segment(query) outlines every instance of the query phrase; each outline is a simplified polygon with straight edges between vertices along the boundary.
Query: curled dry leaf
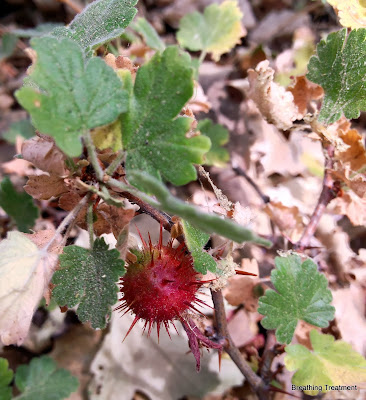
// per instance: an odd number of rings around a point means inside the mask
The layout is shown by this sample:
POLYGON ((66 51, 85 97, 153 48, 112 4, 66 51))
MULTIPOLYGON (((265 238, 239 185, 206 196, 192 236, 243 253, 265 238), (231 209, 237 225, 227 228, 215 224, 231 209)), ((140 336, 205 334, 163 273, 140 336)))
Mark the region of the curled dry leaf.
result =
POLYGON ((8 345, 12 344, 21 345, 27 335, 32 319, 33 313, 42 297, 48 290, 48 285, 57 263, 58 256, 38 248, 36 244, 28 238, 34 235, 27 235, 14 231, 8 233, 7 237, 0 244, 0 337, 3 344, 8 345))
POLYGON ((358 226, 362 226, 366 225, 366 199, 362 199, 356 195, 351 191, 348 192, 342 195, 344 196, 335 198, 331 203, 334 207, 334 211, 339 214, 346 215, 350 220, 353 225, 358 226))
POLYGON ((61 152, 55 144, 54 140, 47 136, 43 135, 41 136, 37 136, 25 141, 22 146, 21 152, 24 160, 28 161, 38 168, 46 172, 60 176, 67 176, 68 172, 65 166, 65 156, 63 152, 61 152))
POLYGON ((227 287, 223 291, 225 298, 231 305, 236 306, 243 304, 246 310, 253 312, 257 309, 258 305, 258 297, 254 295, 253 290, 254 286, 256 286, 258 282, 259 270, 258 265, 256 259, 242 259, 241 266, 239 270, 253 273, 257 275, 257 277, 253 276, 246 276, 236 275, 229 278, 229 283, 227 287))
POLYGON ((268 66, 270 61, 266 60, 259 63, 255 70, 251 69, 248 72, 249 89, 247 89, 248 96, 254 101, 264 118, 270 123, 274 124, 278 129, 287 130, 291 128, 295 120, 303 118, 294 102, 294 97, 292 93, 287 91, 282 87, 273 81, 274 75, 274 70, 268 66))
POLYGON ((322 98, 324 94, 322 87, 307 80, 305 76, 299 76, 295 78, 295 82, 287 90, 293 94, 295 104, 302 118, 308 112, 308 108, 309 104, 312 100, 318 100, 322 98))
POLYGON ((269 202, 263 209, 266 213, 277 226, 291 241, 291 242, 296 243, 300 239, 305 227, 303 223, 303 219, 297 206, 288 207, 279 202, 269 202))
POLYGON ((53 197, 58 197, 69 190, 65 184, 63 179, 58 176, 54 175, 40 175, 38 176, 30 176, 28 181, 26 185, 24 186, 24 190, 35 199, 47 200, 53 197))

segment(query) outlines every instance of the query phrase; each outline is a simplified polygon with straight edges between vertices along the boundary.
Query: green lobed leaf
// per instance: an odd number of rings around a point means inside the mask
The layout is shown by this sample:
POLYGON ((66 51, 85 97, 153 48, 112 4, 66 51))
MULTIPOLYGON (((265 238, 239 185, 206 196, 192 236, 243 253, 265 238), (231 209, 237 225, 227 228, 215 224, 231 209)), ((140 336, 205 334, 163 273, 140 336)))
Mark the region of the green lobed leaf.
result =
POLYGON ((29 120, 25 119, 26 120, 15 121, 17 122, 12 123, 8 130, 2 134, 2 138, 6 140, 8 142, 14 145, 16 141, 16 137, 19 136, 25 139, 29 139, 35 135, 35 130, 29 120))
POLYGON ((263 296, 259 298, 259 305, 258 312, 266 317, 261 320, 262 326, 267 329, 276 329, 276 337, 279 342, 289 344, 291 341, 299 319, 319 327, 327 327, 334 316, 335 309, 330 304, 332 300, 332 295, 328 288, 328 282, 325 276, 317 271, 317 266, 312 260, 308 259, 302 263, 300 257, 296 255, 292 255, 285 257, 276 257, 275 262, 276 267, 271 274, 271 280, 276 290, 268 289, 263 296))
POLYGON ((196 271, 202 274, 206 274, 208 270, 212 272, 216 272, 216 263, 212 256, 206 252, 203 248, 208 241, 210 237, 210 235, 203 232, 193 226, 187 221, 183 220, 182 223, 185 239, 185 243, 193 258, 194 263, 194 267, 196 271))
POLYGON ((306 77, 313 82, 319 84, 325 90, 325 95, 319 116, 319 121, 330 124, 338 120, 343 114, 350 119, 359 117, 361 111, 366 110, 366 85, 364 78, 366 71, 366 29, 362 28, 356 30, 352 30, 347 37, 347 29, 345 29, 329 34, 326 39, 321 41, 317 47, 317 54, 310 59, 308 66, 309 72, 306 77))
POLYGON ((177 40, 181 46, 193 51, 200 50, 211 53, 215 61, 218 61, 221 55, 231 50, 240 40, 244 33, 241 23, 242 14, 238 5, 237 1, 225 1, 219 5, 213 4, 205 8, 204 13, 195 12, 186 15, 181 19, 179 30, 177 34, 177 40))
POLYGON ((28 232, 30 227, 32 228, 39 214, 38 208, 35 205, 32 197, 25 192, 17 192, 9 178, 10 177, 4 177, 0 185, 0 207, 13 219, 14 219, 19 231, 28 232))
POLYGON ((133 19, 137 11, 135 7, 137 0, 96 0, 88 5, 81 13, 77 15, 67 27, 56 28, 51 34, 58 38, 67 37, 77 42, 82 48, 88 56, 92 56, 92 50, 107 42, 120 36, 133 19))
POLYGON ((212 166, 222 167, 226 165, 230 158, 228 150, 222 147, 224 145, 229 142, 229 133, 227 129, 223 126, 219 124, 215 124, 209 119, 206 119, 199 121, 197 128, 202 134, 210 138, 211 142, 211 147, 208 153, 205 154, 205 165, 212 166))
MULTIPOLYGON (((350 385, 361 383, 366 381, 366 361, 362 356, 352 349, 351 345, 340 340, 335 341, 334 336, 322 334, 313 329, 310 333, 310 338, 313 351, 299 344, 286 346, 285 366, 290 371, 296 371, 292 378, 292 384, 305 387, 308 385, 321 386, 323 393, 332 389, 325 386, 350 385)), ((318 390, 304 390, 305 393, 311 395, 318 395, 318 390)))
POLYGON ((166 47, 165 44, 159 36, 154 27, 144 18, 140 17, 133 26, 133 29, 139 33, 144 39, 146 44, 152 49, 162 52, 164 51, 166 47))
POLYGON ((57 145, 68 155, 72 157, 80 155, 82 148, 80 138, 83 133, 92 128, 110 123, 117 119, 120 113, 127 110, 127 92, 123 89, 121 81, 112 69, 102 60, 96 57, 85 63, 81 48, 75 43, 68 39, 58 40, 50 37, 34 38, 31 42, 37 53, 37 60, 34 70, 26 82, 25 86, 16 92, 16 96, 20 104, 30 113, 33 125, 41 132, 54 137, 57 145))
POLYGON ((9 386, 13 378, 13 371, 9 369, 9 365, 8 361, 4 358, 0 358, 0 399, 3 400, 10 400, 12 397, 12 388, 9 386))
POLYGON ((64 248, 64 252, 60 257, 60 269, 55 272, 52 282, 56 285, 53 291, 53 295, 59 305, 64 306, 73 307, 79 304, 77 311, 77 315, 82 322, 90 321, 93 328, 104 328, 111 313, 111 306, 117 302, 117 298, 118 288, 116 283, 125 272, 123 260, 119 259, 119 253, 116 249, 108 250, 108 246, 105 242, 103 238, 95 239, 93 249, 87 249, 77 246, 68 246, 64 248))
POLYGON ((134 180, 130 173, 135 170, 144 171, 158 179, 162 177, 176 185, 182 185, 196 179, 197 175, 193 162, 199 164, 203 163, 203 155, 210 149, 210 140, 202 135, 189 138, 185 137, 190 128, 192 120, 187 117, 176 117, 193 94, 193 71, 190 65, 191 61, 188 54, 180 51, 177 46, 170 46, 162 53, 156 53, 151 60, 139 68, 133 89, 127 75, 125 76, 126 86, 130 85, 131 90, 129 111, 121 116, 123 146, 127 150, 126 165, 126 172, 131 182, 139 188, 139 182, 134 180))
POLYGON ((54 360, 47 356, 43 356, 38 358, 33 358, 29 365, 22 365, 17 369, 15 377, 15 384, 22 393, 14 398, 14 400, 61 400, 69 398, 70 394, 77 390, 78 384, 77 378, 71 375, 70 372, 64 369, 58 369, 54 360))
POLYGON ((143 172, 131 171, 129 177, 134 181, 139 182, 139 186, 147 193, 153 194, 157 199, 159 203, 154 202, 153 205, 162 210, 173 215, 176 215, 187 221, 195 227, 209 234, 216 233, 234 241, 240 243, 246 241, 256 243, 263 246, 270 247, 273 243, 256 235, 252 231, 241 226, 227 219, 223 219, 213 214, 208 214, 203 212, 198 208, 182 201, 172 196, 166 186, 154 177, 143 172))

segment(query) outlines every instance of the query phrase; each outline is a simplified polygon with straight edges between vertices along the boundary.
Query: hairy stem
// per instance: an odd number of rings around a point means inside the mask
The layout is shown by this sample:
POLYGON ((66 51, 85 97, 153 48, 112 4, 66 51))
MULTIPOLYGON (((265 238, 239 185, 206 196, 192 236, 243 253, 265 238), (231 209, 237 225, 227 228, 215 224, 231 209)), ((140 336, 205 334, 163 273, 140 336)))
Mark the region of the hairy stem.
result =
POLYGON ((226 316, 222 293, 220 290, 216 291, 211 290, 211 294, 214 305, 217 331, 219 336, 227 338, 226 345, 223 347, 234 363, 235 363, 254 391, 258 396, 260 400, 267 400, 269 389, 261 378, 257 376, 250 366, 243 357, 239 350, 234 344, 228 332, 227 325, 226 316))
POLYGON ((102 182, 104 176, 104 172, 101 166, 100 166, 95 147, 90 134, 90 131, 88 131, 84 133, 83 137, 85 145, 87 149, 89 158, 92 165, 95 171, 96 176, 98 180, 102 182))
POLYGON ((122 150, 120 150, 116 157, 113 161, 108 167, 105 171, 106 174, 111 176, 112 175, 113 175, 116 170, 123 160, 125 155, 125 152, 122 150))
POLYGON ((43 251, 48 251, 48 250, 57 239, 58 235, 60 235, 69 224, 74 221, 77 216, 81 210, 87 203, 92 193, 88 193, 76 206, 64 219, 55 232, 54 236, 52 238, 48 243, 43 249, 43 251))

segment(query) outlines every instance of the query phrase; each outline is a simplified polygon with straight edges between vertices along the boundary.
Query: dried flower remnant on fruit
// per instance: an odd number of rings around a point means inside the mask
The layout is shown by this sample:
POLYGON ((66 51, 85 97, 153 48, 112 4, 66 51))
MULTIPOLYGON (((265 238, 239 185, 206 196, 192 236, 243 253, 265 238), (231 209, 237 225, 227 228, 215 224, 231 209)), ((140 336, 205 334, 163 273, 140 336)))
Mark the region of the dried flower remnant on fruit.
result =
POLYGON ((126 273, 121 279, 121 303, 115 310, 121 310, 124 314, 130 311, 136 316, 126 335, 126 338, 139 319, 145 321, 143 332, 147 329, 148 337, 155 325, 159 339, 161 324, 165 327, 169 336, 170 324, 177 330, 174 321, 180 321, 188 335, 191 349, 196 359, 198 370, 200 363, 200 352, 194 351, 199 343, 206 347, 221 349, 222 345, 212 342, 208 339, 203 341, 200 335, 196 334, 198 329, 192 321, 189 311, 200 312, 197 306, 206 304, 196 296, 203 282, 198 279, 199 275, 194 269, 193 260, 184 243, 180 244, 177 248, 173 248, 171 239, 167 245, 162 245, 162 229, 158 244, 153 245, 150 238, 148 244, 141 238, 143 245, 143 250, 132 249, 131 253, 136 257, 130 257, 126 273), (192 349, 193 341, 197 345, 192 349), (197 340, 191 339, 193 334, 197 340))

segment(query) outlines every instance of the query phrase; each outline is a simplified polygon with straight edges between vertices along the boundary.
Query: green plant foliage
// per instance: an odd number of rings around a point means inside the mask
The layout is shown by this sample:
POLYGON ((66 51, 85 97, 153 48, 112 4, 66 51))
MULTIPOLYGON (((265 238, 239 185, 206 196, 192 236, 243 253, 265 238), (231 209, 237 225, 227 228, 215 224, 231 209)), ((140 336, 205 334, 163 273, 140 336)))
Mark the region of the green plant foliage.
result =
POLYGON ((211 53, 215 61, 219 60, 221 55, 231 50, 239 41, 244 32, 241 23, 242 14, 238 6, 237 1, 226 1, 221 4, 213 4, 205 8, 204 13, 194 12, 183 17, 180 22, 180 26, 177 35, 177 40, 181 46, 190 50, 195 51, 199 50, 211 53))
POLYGON ((317 54, 310 59, 308 66, 309 73, 307 75, 308 79, 322 86, 325 92, 325 96, 319 116, 319 121, 330 124, 338 120, 343 114, 350 119, 359 117, 361 111, 366 109, 366 84, 363 79, 366 73, 366 29, 362 29, 352 30, 347 37, 347 29, 345 29, 329 34, 326 39, 321 41, 317 47, 317 54))
MULTIPOLYGON (((152 205, 168 213, 178 216, 187 221, 195 227, 209 234, 216 233, 234 241, 240 243, 246 241, 256 243, 263 246, 270 247, 273 243, 256 235, 250 230, 243 227, 227 219, 223 219, 215 215, 202 212, 199 208, 188 204, 172 196, 166 186, 154 177, 145 173, 136 171, 131 171, 129 178, 133 178, 133 181, 139 182, 139 186, 147 193, 153 194, 157 198, 158 203, 154 201, 152 205)), ((144 197, 144 200, 149 200, 144 197)))
POLYGON ((12 397, 12 388, 10 387, 9 386, 13 378, 13 371, 9 369, 9 365, 7 360, 3 358, 0 358, 0 399, 3 400, 10 400, 12 397))
MULTIPOLYGON (((352 349, 351 345, 340 340, 335 341, 334 336, 322 334, 313 329, 310 333, 310 338, 313 351, 299 344, 291 345, 286 347, 285 366, 290 371, 298 371, 293 375, 292 384, 299 386, 306 386, 308 385, 321 386, 324 393, 333 389, 325 386, 351 385, 366 381, 366 361, 362 356, 352 349)), ((313 390, 304 390, 305 393, 311 395, 317 395, 319 391, 313 390)))
POLYGON ((266 317, 260 322, 265 329, 276 329, 276 337, 279 342, 289 344, 291 341, 299 319, 319 327, 327 327, 334 316, 335 309, 330 304, 332 300, 332 295, 329 289, 327 288, 328 284, 326 277, 317 271, 317 266, 313 261, 309 259, 301 263, 301 258, 296 255, 292 255, 285 257, 276 257, 275 261, 276 267, 271 274, 271 280, 277 291, 270 289, 266 291, 264 296, 260 297, 258 312, 266 317))
POLYGON ((25 86, 16 92, 16 96, 21 105, 31 114, 33 125, 41 132, 54 137, 57 145, 69 156, 79 156, 83 147, 79 137, 88 130, 114 121, 122 111, 127 111, 127 93, 123 90, 121 81, 112 69, 99 58, 93 58, 85 64, 83 53, 77 43, 67 39, 59 40, 50 37, 34 38, 31 42, 37 53, 37 62, 34 70, 26 81, 25 86))
POLYGON ((139 17, 133 27, 135 31, 137 31, 144 39, 147 45, 152 49, 162 52, 164 51, 166 47, 164 42, 161 39, 153 26, 144 18, 139 17))
POLYGON ((209 119, 204 119, 199 122, 197 128, 204 135, 209 137, 211 141, 211 147, 209 152, 205 154, 205 163, 203 164, 210 166, 214 165, 220 167, 224 167, 230 158, 229 151, 221 146, 225 145, 229 140, 229 133, 227 129, 223 126, 219 124, 215 124, 209 119))
POLYGON ((4 59, 10 56, 11 56, 14 51, 15 50, 18 39, 14 34, 9 32, 10 33, 4 33, 2 37, 2 41, 0 47, 0 60, 4 59))
POLYGON ((6 140, 8 142, 14 145, 16 141, 16 137, 19 136, 25 139, 28 139, 35 135, 35 130, 29 120, 25 119, 26 120, 22 120, 12 123, 8 130, 2 134, 2 138, 6 140))
POLYGON ((144 171, 158 179, 162 177, 176 185, 182 185, 196 179, 197 174, 193 163, 202 164, 203 156, 210 148, 210 140, 204 136, 197 136, 187 139, 186 134, 190 128, 192 120, 186 117, 176 117, 193 94, 193 71, 190 67, 190 59, 189 54, 179 51, 178 47, 173 46, 168 48, 162 53, 156 53, 151 59, 138 70, 135 83, 133 89, 130 76, 125 76, 126 86, 130 86, 130 99, 129 112, 121 115, 123 147, 127 150, 126 165, 126 172, 129 179, 135 186, 139 187, 139 181, 135 181, 130 173, 135 170, 144 171))
POLYGON ((202 249, 209 239, 210 235, 203 232, 193 226, 188 222, 183 220, 182 222, 186 244, 193 257, 194 265, 195 270, 200 273, 206 274, 208 270, 212 272, 216 272, 216 263, 212 256, 202 249))
POLYGON ((18 29, 12 30, 13 34, 19 37, 28 38, 35 37, 39 37, 49 33, 53 31, 54 29, 62 27, 62 25, 63 24, 47 22, 49 23, 43 23, 38 25, 34 28, 24 29, 18 29))
POLYGON ((43 356, 38 358, 33 358, 29 365, 21 365, 17 370, 15 376, 15 384, 22 393, 13 400, 61 400, 69 398, 70 394, 77 390, 78 384, 77 378, 71 375, 70 372, 64 369, 58 369, 54 360, 47 356, 43 356))
POLYGON ((105 242, 103 238, 95 239, 93 249, 87 249, 77 246, 68 246, 64 248, 64 252, 60 257, 60 269, 55 272, 52 282, 57 286, 53 289, 53 294, 58 304, 62 306, 75 307, 78 303, 77 315, 82 322, 90 321, 93 328, 105 328, 107 319, 111 312, 111 306, 117 302, 117 298, 118 288, 116 282, 125 272, 123 260, 119 259, 119 253, 116 249, 108 250, 108 246, 105 242))
POLYGON ((32 197, 25 192, 17 192, 9 178, 5 176, 0 185, 0 206, 15 222, 19 230, 23 232, 28 232, 30 227, 32 228, 38 216, 38 209, 35 205, 32 197))
POLYGON ((52 33, 56 38, 67 37, 77 42, 82 48, 88 56, 92 56, 92 50, 109 41, 120 36, 124 31, 134 17, 137 11, 134 6, 138 0, 98 0, 91 3, 84 9, 82 13, 78 14, 67 27, 56 28, 52 33))

